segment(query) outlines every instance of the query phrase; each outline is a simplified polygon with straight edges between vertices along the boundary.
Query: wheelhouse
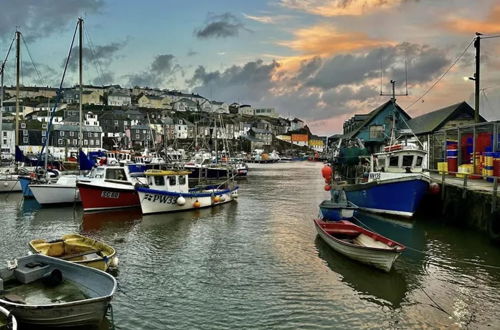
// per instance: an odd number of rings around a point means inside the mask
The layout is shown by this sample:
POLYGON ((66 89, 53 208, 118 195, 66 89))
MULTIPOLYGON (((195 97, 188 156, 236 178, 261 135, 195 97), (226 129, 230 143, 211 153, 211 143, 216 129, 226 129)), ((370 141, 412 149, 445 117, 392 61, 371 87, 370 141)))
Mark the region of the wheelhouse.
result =
POLYGON ((424 158, 427 151, 421 150, 414 149, 416 150, 399 150, 395 151, 376 154, 374 155, 374 159, 375 171, 386 172, 406 173, 411 172, 423 172, 424 158))
POLYGON ((149 170, 145 172, 148 186, 153 189, 173 192, 188 193, 189 191, 188 179, 189 171, 175 170, 149 170))

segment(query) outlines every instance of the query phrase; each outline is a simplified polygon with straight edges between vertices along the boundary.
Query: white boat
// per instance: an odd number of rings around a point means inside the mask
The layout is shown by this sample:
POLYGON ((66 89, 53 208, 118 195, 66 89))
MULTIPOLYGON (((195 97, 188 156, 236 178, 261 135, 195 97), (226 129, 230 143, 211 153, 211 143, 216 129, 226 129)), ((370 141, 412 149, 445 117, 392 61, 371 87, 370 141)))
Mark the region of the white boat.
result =
POLYGON ((14 315, 9 312, 8 310, 3 307, 0 306, 0 329, 17 330, 17 321, 14 315))
POLYGON ((44 255, 35 254, 16 259, 9 267, 0 270, 0 305, 10 311, 17 319, 22 324, 50 327, 73 326, 80 326, 100 323, 104 317, 117 286, 115 278, 109 274, 99 270, 44 255))
POLYGON ((147 179, 147 185, 140 185, 136 186, 139 197, 142 213, 146 214, 182 211, 213 206, 233 201, 238 195, 238 187, 228 188, 221 188, 217 186, 208 186, 189 189, 188 184, 188 176, 190 172, 183 170, 150 170, 145 172, 147 179))
POLYGON ((42 205, 49 205, 73 203, 77 203, 81 202, 79 192, 76 183, 78 176, 76 175, 61 175, 56 183, 30 184, 29 187, 38 203, 42 205))
POLYGON ((18 179, 18 175, 12 174, 1 174, 0 177, 0 193, 18 192, 22 191, 22 188, 18 179))
POLYGON ((405 249, 403 245, 390 239, 344 220, 331 222, 332 221, 324 221, 320 219, 315 219, 314 222, 318 233, 323 240, 331 247, 338 252, 350 258, 375 267, 384 271, 389 272, 394 262, 405 249))

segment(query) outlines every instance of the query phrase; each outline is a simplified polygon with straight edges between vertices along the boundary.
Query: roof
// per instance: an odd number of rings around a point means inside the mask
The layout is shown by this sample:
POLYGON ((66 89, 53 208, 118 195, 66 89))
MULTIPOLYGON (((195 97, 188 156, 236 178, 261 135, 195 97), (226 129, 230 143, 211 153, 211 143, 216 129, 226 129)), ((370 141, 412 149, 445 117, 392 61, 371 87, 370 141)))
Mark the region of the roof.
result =
MULTIPOLYGON (((474 109, 467 103, 464 101, 459 103, 448 106, 411 119, 408 123, 409 127, 412 129, 414 134, 418 135, 430 133, 438 130, 449 120, 455 115, 461 113, 465 113, 470 114, 473 118, 474 114, 474 109)), ((487 121, 482 117, 480 116, 481 121, 487 121)))
POLYGON ((110 97, 129 97, 131 96, 123 92, 119 91, 116 91, 111 93, 107 96, 110 97))
POLYGON ((268 130, 262 129, 261 129, 253 127, 252 126, 251 130, 256 133, 263 134, 271 134, 273 133, 268 130))
MULTIPOLYGON (((346 134, 345 134, 344 138, 349 139, 353 137, 363 128, 368 124, 382 111, 390 104, 392 103, 392 100, 389 100, 383 104, 369 113, 368 112, 367 117, 363 123, 358 127, 352 131, 346 134)), ((396 102, 395 104, 397 109, 409 118, 411 118, 396 102)))
MULTIPOLYGON (((60 125, 56 124, 53 126, 53 130, 58 131, 79 131, 80 127, 80 125, 64 125, 66 124, 60 125)), ((89 126, 83 125, 82 127, 82 131, 89 132, 102 132, 102 128, 99 126, 89 126)))

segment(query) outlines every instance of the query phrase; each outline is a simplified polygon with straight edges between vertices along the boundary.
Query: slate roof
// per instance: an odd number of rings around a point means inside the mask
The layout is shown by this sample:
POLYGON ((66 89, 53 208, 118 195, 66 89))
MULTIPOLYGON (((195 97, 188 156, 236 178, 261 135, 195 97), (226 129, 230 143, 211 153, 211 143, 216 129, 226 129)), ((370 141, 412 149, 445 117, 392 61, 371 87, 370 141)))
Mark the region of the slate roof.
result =
MULTIPOLYGON (((447 120, 451 119, 454 115, 461 112, 470 114, 472 118, 474 115, 474 109, 467 103, 464 101, 462 102, 445 107, 414 118, 409 121, 408 120, 408 124, 413 131, 415 135, 427 134, 438 130, 445 124, 447 120)), ((479 116, 481 121, 486 121, 483 117, 479 116)))
MULTIPOLYGON (((53 126, 53 130, 58 131, 79 131, 80 127, 80 125, 60 125, 56 124, 53 126)), ((102 128, 99 126, 89 126, 83 125, 82 127, 82 131, 89 132, 102 132, 102 128)))

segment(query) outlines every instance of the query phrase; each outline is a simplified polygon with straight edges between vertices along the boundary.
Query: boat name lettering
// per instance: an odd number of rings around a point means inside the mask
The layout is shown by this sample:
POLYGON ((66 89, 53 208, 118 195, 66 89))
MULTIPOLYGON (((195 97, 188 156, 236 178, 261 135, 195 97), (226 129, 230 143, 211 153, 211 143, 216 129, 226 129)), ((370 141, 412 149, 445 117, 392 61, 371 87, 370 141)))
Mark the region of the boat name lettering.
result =
POLYGON ((168 196, 164 195, 150 194, 146 193, 144 197, 144 199, 149 201, 152 202, 157 202, 165 204, 176 204, 178 197, 176 196, 168 196))
POLYGON ((373 172, 369 173, 369 179, 374 180, 379 180, 381 176, 381 173, 379 172, 373 172))
POLYGON ((120 195, 120 193, 118 192, 107 191, 103 191, 102 190, 101 197, 105 198, 109 198, 118 199, 120 195))

